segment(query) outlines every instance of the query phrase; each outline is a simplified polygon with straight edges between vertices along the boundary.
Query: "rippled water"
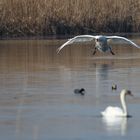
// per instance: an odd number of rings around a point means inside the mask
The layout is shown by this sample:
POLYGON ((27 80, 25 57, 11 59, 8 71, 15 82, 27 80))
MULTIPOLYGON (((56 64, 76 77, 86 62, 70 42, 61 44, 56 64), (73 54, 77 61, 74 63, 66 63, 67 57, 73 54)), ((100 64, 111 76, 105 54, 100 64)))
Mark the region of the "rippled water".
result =
MULTIPOLYGON (((82 140, 105 139, 115 140, 116 139, 138 139, 140 135, 139 133, 140 127, 140 110, 139 112, 140 104, 140 50, 136 48, 124 45, 116 45, 113 49, 115 56, 113 56, 109 53, 105 54, 98 52, 94 57, 92 54, 92 44, 78 45, 72 45, 74 46, 64 48, 60 54, 56 54, 56 49, 65 41, 63 40, 4 40, 0 42, 0 138, 7 140, 82 140), (129 118, 105 119, 100 116, 100 112, 104 110, 107 106, 112 105, 120 106, 119 93, 124 88, 132 90, 134 97, 128 97, 127 101, 129 112, 133 117, 129 118), (75 95, 73 91, 77 88, 85 88, 86 92, 85 96, 75 95), (117 90, 113 92, 111 88, 113 84, 117 84, 117 90)), ((134 41, 140 44, 140 40, 133 38, 134 41)))

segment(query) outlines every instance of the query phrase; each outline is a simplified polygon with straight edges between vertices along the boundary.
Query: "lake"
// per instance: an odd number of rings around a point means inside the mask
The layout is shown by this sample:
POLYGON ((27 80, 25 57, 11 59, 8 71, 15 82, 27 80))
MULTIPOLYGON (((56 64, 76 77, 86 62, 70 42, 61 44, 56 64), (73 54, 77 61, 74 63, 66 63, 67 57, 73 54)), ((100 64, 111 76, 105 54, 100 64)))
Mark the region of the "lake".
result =
MULTIPOLYGON (((60 39, 43 39, 41 40, 1 40, 0 43, 0 139, 7 140, 89 140, 98 139, 102 140, 106 139, 111 140, 126 139, 128 140, 140 138, 140 110, 139 112, 140 104, 140 49, 124 44, 112 44, 115 55, 114 56, 109 53, 102 53, 98 52, 93 57, 92 52, 93 44, 90 43, 84 44, 73 45, 69 47, 65 47, 58 55, 56 52, 57 48, 67 40, 60 39), (123 88, 130 89, 135 97, 127 97, 127 104, 129 112, 132 116, 131 118, 124 118, 108 119, 102 118, 100 113, 109 105, 116 106, 120 106, 119 94, 123 88), (84 96, 74 94, 74 89, 78 88, 84 88, 86 92, 84 96), (113 84, 117 85, 117 90, 112 90, 111 88, 113 84)), ((140 38, 133 36, 135 37, 128 37, 140 45, 140 38)))

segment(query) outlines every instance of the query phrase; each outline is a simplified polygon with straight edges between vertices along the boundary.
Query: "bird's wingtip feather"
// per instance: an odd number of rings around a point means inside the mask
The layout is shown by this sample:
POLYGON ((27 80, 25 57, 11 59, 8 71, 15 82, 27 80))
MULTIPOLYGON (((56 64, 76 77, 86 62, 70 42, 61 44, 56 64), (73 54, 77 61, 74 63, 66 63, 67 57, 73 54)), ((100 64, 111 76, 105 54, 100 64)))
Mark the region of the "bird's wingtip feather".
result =
POLYGON ((59 47, 56 51, 56 52, 58 55, 60 51, 59 47))

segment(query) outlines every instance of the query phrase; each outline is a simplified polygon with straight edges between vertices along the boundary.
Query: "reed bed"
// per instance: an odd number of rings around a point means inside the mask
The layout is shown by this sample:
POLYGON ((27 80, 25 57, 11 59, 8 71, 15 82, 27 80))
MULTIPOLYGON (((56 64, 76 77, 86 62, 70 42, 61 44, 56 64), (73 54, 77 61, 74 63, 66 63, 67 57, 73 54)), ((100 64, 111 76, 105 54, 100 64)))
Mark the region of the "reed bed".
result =
POLYGON ((110 33, 121 32, 140 32, 140 0, 0 0, 0 35, 3 36, 36 36, 57 35, 80 34, 106 32, 110 33))

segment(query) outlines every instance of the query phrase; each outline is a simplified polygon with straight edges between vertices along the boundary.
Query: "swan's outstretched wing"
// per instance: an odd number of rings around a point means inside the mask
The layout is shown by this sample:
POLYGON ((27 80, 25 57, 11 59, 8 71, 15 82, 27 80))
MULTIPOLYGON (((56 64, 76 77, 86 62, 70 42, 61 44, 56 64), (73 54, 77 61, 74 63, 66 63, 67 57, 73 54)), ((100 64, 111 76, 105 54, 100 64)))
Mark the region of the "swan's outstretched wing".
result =
POLYGON ((59 53, 61 49, 65 48, 64 47, 73 43, 85 42, 93 40, 95 37, 96 39, 96 36, 88 35, 78 35, 80 36, 75 36, 75 37, 70 39, 57 49, 57 53, 59 53))
POLYGON ((139 46, 132 41, 124 37, 118 36, 106 36, 107 39, 115 40, 119 39, 118 40, 126 41, 125 42, 134 46, 138 48, 140 48, 140 46, 139 46))

